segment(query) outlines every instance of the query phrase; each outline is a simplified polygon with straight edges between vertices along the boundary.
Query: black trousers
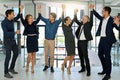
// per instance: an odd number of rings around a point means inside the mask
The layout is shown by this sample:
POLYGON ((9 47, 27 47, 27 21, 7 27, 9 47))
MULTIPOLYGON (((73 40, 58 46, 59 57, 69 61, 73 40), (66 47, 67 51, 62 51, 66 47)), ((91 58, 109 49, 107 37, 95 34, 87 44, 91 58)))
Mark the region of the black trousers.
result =
POLYGON ((100 39, 100 40, 98 48, 98 55, 102 65, 103 71, 108 75, 112 74, 111 73, 112 64, 111 63, 111 55, 110 55, 112 44, 108 43, 107 39, 103 37, 100 39))
POLYGON ((79 40, 77 46, 78 44, 78 53, 80 60, 82 69, 87 69, 87 72, 90 72, 90 64, 88 56, 88 41, 84 40, 79 40), (86 62, 86 67, 85 65, 86 62), (84 64, 84 62, 85 62, 85 63, 84 64))
POLYGON ((13 51, 13 55, 11 64, 9 69, 14 69, 16 60, 18 56, 18 47, 15 40, 9 39, 4 41, 5 45, 6 55, 4 65, 4 74, 7 74, 8 72, 9 62, 11 58, 11 51, 13 51))

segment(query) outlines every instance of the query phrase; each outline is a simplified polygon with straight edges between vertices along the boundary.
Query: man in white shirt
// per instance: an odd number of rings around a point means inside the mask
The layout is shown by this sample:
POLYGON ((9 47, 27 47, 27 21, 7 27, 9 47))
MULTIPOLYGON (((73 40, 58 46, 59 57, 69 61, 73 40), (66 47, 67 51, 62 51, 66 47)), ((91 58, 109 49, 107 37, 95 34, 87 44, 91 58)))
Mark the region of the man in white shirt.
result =
POLYGON ((97 31, 96 36, 100 36, 101 37, 100 40, 98 47, 98 55, 102 65, 103 71, 98 73, 99 75, 103 75, 106 74, 102 80, 107 80, 111 78, 111 73, 112 67, 111 58, 110 51, 111 53, 112 44, 116 42, 116 40, 113 30, 114 27, 118 30, 120 31, 120 27, 117 26, 116 23, 117 25, 117 20, 115 20, 110 16, 111 10, 111 8, 107 6, 103 8, 102 12, 102 16, 97 13, 94 9, 94 5, 91 4, 90 6, 92 6, 89 8, 93 10, 93 14, 100 20, 100 23, 97 31))
POLYGON ((74 12, 76 12, 75 16, 75 21, 79 26, 77 30, 76 29, 76 33, 75 33, 78 40, 77 46, 78 50, 78 54, 80 59, 81 66, 81 70, 77 72, 79 72, 79 73, 87 71, 87 76, 90 76, 91 74, 90 64, 88 54, 88 41, 92 40, 93 39, 92 36, 91 31, 93 24, 93 13, 94 12, 90 11, 90 20, 89 17, 87 15, 83 16, 82 21, 81 22, 77 20, 77 16, 76 15, 77 15, 77 11, 74 12))

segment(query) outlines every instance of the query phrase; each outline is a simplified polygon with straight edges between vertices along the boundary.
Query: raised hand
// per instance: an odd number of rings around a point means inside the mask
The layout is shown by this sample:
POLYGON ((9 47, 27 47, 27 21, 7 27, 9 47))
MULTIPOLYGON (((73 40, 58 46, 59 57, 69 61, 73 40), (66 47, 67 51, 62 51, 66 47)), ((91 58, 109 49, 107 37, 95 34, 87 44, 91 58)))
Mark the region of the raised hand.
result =
POLYGON ((62 11, 64 11, 66 7, 65 4, 62 4, 62 11))
POLYGON ((39 3, 37 6, 38 13, 40 13, 41 9, 41 5, 39 3))
POLYGON ((19 7, 20 9, 20 13, 22 13, 24 7, 22 6, 24 5, 20 5, 19 7))
POLYGON ((90 4, 89 8, 92 10, 94 9, 94 4, 90 4))
POLYGON ((120 16, 116 16, 114 19, 114 23, 117 25, 120 25, 120 16))
POLYGON ((78 11, 78 9, 75 9, 74 12, 76 15, 78 11))

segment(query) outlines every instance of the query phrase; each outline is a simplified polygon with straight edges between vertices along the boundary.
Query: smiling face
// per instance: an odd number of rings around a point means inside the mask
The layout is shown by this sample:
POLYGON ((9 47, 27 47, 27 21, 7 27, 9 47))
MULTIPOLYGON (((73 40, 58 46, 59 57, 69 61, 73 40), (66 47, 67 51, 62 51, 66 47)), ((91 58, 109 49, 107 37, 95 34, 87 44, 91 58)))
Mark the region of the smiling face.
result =
POLYGON ((32 24, 34 20, 32 15, 29 14, 28 16, 27 14, 25 20, 29 23, 27 24, 32 24))
POLYGON ((12 14, 8 14, 8 17, 12 20, 13 20, 15 15, 14 16, 14 12, 10 13, 12 14))
POLYGON ((103 9, 102 12, 102 16, 104 17, 109 13, 103 9))
POLYGON ((64 21, 65 21, 65 25, 68 26, 70 25, 72 21, 70 17, 68 17, 70 16, 66 17, 64 21))
POLYGON ((50 13, 49 17, 49 21, 52 23, 55 22, 56 16, 56 14, 54 13, 50 13))
POLYGON ((66 20, 66 24, 70 25, 72 21, 70 17, 66 20))
POLYGON ((33 23, 33 17, 31 16, 29 16, 28 21, 28 23, 33 23))
POLYGON ((52 24, 55 20, 55 18, 51 15, 49 15, 49 19, 51 23, 52 21, 52 24))
POLYGON ((86 23, 89 22, 89 18, 86 14, 84 17, 83 15, 82 21, 84 25, 86 23))
POLYGON ((111 8, 107 6, 103 8, 102 12, 102 16, 105 18, 109 16, 111 12, 111 8))
POLYGON ((119 23, 120 25, 120 16, 115 16, 114 19, 114 23, 118 25, 119 23))
POLYGON ((6 17, 10 20, 13 20, 15 15, 14 14, 14 10, 10 9, 5 12, 6 17))

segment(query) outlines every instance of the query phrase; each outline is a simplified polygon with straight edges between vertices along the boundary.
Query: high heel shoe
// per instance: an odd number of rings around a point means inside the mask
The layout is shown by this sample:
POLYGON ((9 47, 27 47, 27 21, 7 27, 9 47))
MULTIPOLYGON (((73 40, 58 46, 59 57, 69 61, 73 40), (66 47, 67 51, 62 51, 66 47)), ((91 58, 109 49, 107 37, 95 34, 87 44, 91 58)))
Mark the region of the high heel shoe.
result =
POLYGON ((26 66, 26 72, 30 71, 29 70, 29 66, 26 66))
POLYGON ((61 69, 64 73, 64 64, 61 64, 61 69))
POLYGON ((34 73, 34 68, 31 68, 31 72, 34 73))
POLYGON ((70 74, 71 74, 71 71, 69 67, 67 69, 67 73, 70 74))
POLYGON ((34 73, 34 69, 30 72, 34 73))

